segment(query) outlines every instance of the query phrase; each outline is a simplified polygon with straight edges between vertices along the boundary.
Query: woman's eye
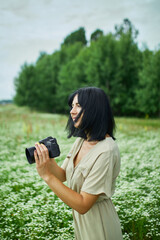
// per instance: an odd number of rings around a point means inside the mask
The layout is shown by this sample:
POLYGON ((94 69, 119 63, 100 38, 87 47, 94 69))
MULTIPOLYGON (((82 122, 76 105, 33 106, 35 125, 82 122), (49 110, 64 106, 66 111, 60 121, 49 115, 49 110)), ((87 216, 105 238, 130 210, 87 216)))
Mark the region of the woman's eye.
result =
POLYGON ((72 104, 71 109, 75 107, 74 106, 81 108, 81 105, 79 104, 75 104, 77 105, 73 105, 72 104))

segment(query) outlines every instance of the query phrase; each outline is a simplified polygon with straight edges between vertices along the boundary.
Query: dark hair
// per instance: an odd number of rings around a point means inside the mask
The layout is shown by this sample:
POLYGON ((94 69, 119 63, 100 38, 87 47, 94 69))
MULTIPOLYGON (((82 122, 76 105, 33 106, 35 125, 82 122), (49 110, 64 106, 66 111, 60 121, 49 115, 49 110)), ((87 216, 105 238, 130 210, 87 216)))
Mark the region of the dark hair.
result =
POLYGON ((82 109, 76 118, 76 122, 78 120, 82 113, 83 113, 82 119, 79 127, 77 128, 74 127, 74 123, 71 117, 70 115, 69 117, 66 128, 67 129, 69 134, 68 137, 69 138, 72 136, 81 137, 85 139, 87 139, 88 134, 89 136, 89 141, 99 140, 98 141, 105 139, 106 134, 108 134, 114 139, 113 133, 115 129, 115 123, 108 97, 102 89, 95 87, 84 87, 86 88, 81 88, 77 90, 69 96, 68 103, 71 109, 72 107, 72 103, 75 96, 78 95, 78 102, 82 108, 82 109))

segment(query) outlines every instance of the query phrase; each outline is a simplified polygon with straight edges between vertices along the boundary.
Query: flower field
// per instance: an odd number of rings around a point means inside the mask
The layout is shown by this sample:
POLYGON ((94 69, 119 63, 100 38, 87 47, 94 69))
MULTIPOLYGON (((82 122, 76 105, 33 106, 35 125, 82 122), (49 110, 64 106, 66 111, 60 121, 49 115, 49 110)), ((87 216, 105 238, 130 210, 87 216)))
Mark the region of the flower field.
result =
MULTIPOLYGON (((55 196, 39 176, 35 168, 35 164, 29 165, 25 156, 25 148, 33 146, 35 142, 48 136, 56 137, 61 150, 61 155, 57 159, 58 164, 62 163, 71 146, 75 139, 67 139, 65 128, 67 117, 62 115, 39 113, 31 111, 27 108, 21 108, 11 105, 0 106, 0 207, 0 240, 31 240, 44 239, 49 240, 53 239, 57 240, 72 239, 74 238, 73 234, 72 217, 71 209, 55 196)), ((121 222, 124 240, 144 240, 151 239, 156 240, 160 239, 160 146, 160 120, 125 118, 116 118, 117 129, 116 134, 117 142, 119 146, 121 154, 121 171, 117 180, 116 191, 113 197, 113 201, 116 207, 121 222)))

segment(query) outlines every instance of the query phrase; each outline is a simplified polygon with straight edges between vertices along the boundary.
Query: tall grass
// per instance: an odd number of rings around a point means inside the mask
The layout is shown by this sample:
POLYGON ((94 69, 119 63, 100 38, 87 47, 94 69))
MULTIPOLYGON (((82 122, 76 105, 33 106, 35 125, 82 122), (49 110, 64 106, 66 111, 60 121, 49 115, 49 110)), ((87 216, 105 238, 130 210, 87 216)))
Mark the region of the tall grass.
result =
MULTIPOLYGON (((61 154, 57 159, 58 164, 61 164, 75 139, 67 139, 65 128, 67 117, 62 115, 50 114, 33 112, 26 108, 19 108, 13 105, 0 106, 0 165, 0 239, 6 240, 11 239, 17 240, 52 239, 73 239, 73 230, 71 209, 58 199, 38 175, 35 169, 35 164, 29 165, 26 159, 24 150, 26 147, 33 146, 37 140, 50 136, 56 137, 60 146, 61 154)), ((160 199, 159 195, 160 189, 159 165, 160 159, 160 121, 158 120, 127 118, 116 118, 117 128, 116 136, 121 154, 121 171, 117 180, 116 191, 113 200, 120 218, 124 239, 142 240, 152 239, 156 240, 160 239, 160 210, 160 199)))

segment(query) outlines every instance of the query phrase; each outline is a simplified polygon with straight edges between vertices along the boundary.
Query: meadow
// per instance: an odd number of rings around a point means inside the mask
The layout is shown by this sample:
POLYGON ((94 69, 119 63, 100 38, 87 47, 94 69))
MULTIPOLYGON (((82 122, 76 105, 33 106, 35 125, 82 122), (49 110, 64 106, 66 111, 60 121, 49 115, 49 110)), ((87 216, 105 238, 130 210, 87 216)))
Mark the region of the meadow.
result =
MULTIPOLYGON (((67 117, 63 115, 42 113, 32 111, 25 107, 18 107, 14 105, 0 106, 0 240, 35 240, 39 239, 56 240, 73 239, 73 226, 71 209, 58 199, 38 175, 35 168, 35 164, 29 165, 26 159, 25 152, 26 147, 34 146, 35 142, 48 136, 56 137, 61 150, 61 155, 56 159, 59 165, 61 165, 72 144, 75 140, 74 138, 68 139, 65 128, 67 117)), ((116 140, 119 146, 121 154, 121 171, 116 183, 116 191, 112 199, 116 207, 121 222, 124 240, 146 240, 151 239, 156 240, 160 239, 160 178, 159 174, 160 170, 160 123, 159 119, 116 118, 117 131, 116 132, 116 140)))

